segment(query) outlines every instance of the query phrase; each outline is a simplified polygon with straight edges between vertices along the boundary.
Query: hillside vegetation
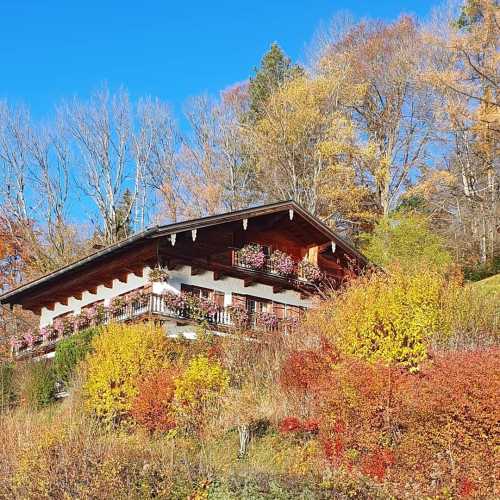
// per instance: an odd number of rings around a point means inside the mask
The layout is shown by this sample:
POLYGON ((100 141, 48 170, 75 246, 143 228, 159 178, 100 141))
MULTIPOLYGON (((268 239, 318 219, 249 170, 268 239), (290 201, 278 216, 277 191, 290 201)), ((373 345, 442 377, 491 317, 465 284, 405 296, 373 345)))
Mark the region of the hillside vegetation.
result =
POLYGON ((473 286, 485 292, 491 293, 500 294, 500 274, 498 274, 474 283, 473 286))
POLYGON ((459 274, 428 269, 411 274, 396 267, 389 272, 369 274, 323 302, 318 309, 308 314, 296 335, 265 335, 255 338, 245 331, 226 338, 208 335, 201 326, 197 342, 168 339, 156 325, 113 325, 60 342, 54 364, 26 363, 2 368, 4 414, 0 417, 4 443, 0 451, 0 493, 6 498, 205 498, 209 499, 344 498, 494 498, 499 495, 495 463, 500 385, 497 302, 470 286, 463 286, 459 274), (64 380, 71 395, 61 403, 54 402, 53 377, 64 380))

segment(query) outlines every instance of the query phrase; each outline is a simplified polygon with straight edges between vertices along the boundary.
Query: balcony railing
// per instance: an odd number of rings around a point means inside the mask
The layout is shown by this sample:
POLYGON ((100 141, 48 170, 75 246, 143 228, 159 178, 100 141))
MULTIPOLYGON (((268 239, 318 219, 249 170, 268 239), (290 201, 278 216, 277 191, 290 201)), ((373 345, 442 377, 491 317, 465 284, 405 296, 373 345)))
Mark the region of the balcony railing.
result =
MULTIPOLYGON (((283 275, 277 268, 270 257, 271 256, 265 256, 264 262, 263 266, 257 269, 248 264, 242 255, 241 250, 233 250, 232 261, 232 266, 248 270, 259 273, 281 278, 293 283, 300 284, 311 284, 316 281, 309 278, 302 267, 296 262, 294 272, 289 275, 283 275)), ((318 267, 318 273, 320 272, 318 267)))
MULTIPOLYGON (((80 316, 73 319, 73 324, 60 331, 49 327, 48 333, 36 335, 31 334, 29 339, 24 338, 19 340, 17 344, 13 346, 13 355, 18 356, 23 356, 43 350, 50 351, 59 341, 87 328, 115 322, 130 322, 149 319, 156 321, 163 321, 171 319, 188 324, 194 323, 207 325, 211 330, 220 331, 228 331, 236 329, 243 329, 258 332, 271 333, 279 331, 291 332, 296 324, 296 320, 271 318, 271 323, 262 321, 258 315, 246 312, 242 321, 241 310, 238 314, 230 307, 221 307, 214 312, 206 313, 195 307, 190 306, 178 307, 172 307, 163 295, 151 293, 118 308, 103 308, 100 314, 91 319, 84 319, 80 316)), ((57 317, 54 322, 58 321, 57 317)))

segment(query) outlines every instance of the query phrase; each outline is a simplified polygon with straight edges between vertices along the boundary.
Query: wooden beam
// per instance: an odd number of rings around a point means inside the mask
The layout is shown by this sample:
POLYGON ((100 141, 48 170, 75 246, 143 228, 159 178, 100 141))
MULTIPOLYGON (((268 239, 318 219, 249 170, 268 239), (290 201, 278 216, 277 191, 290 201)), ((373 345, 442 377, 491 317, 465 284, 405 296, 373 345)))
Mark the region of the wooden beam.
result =
POLYGON ((50 303, 45 306, 48 310, 53 311, 54 311, 55 306, 55 302, 51 302, 53 303, 50 303))
POLYGON ((106 287, 107 288, 111 289, 113 286, 113 279, 106 279, 108 280, 103 280, 103 281, 102 285, 106 287))
POLYGON ((97 295, 97 286, 92 286, 88 288, 88 292, 95 295, 96 293, 97 295))
POLYGON ((192 265, 191 268, 191 276, 193 276, 201 274, 204 270, 204 269, 192 265))
POLYGON ((127 282, 128 277, 128 273, 126 272, 119 274, 115 277, 117 278, 119 282, 124 283, 126 284, 127 282))
POLYGON ((280 293, 284 291, 284 287, 278 286, 274 285, 276 286, 273 286, 273 293, 277 293, 276 294, 280 293))
POLYGON ((249 277, 245 278, 244 279, 244 287, 248 287, 250 286, 254 283, 254 279, 249 277))
POLYGON ((128 273, 132 273, 140 277, 144 276, 144 270, 145 266, 142 264, 138 265, 130 265, 124 268, 128 273))
POLYGON ((78 300, 82 300, 83 292, 76 292, 73 296, 74 298, 78 300))

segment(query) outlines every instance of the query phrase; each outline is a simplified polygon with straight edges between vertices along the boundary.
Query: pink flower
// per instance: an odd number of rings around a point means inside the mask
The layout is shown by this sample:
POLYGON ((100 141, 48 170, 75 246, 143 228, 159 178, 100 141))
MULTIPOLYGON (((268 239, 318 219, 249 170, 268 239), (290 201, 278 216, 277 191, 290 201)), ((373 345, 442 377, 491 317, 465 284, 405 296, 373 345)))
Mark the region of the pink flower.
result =
POLYGON ((263 250, 261 246, 257 244, 249 244, 246 245, 238 251, 238 257, 240 265, 256 270, 260 270, 265 266, 266 257, 263 250))
POLYGON ((295 272, 295 263, 291 256, 279 250, 275 250, 271 256, 270 260, 271 260, 272 269, 279 274, 287 277, 293 275, 295 272))

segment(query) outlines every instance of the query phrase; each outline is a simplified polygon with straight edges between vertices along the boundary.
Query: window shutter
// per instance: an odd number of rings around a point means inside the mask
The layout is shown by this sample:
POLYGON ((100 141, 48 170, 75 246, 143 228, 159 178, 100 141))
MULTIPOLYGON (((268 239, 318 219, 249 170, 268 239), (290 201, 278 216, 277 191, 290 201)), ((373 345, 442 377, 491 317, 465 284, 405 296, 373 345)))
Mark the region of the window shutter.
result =
POLYGON ((246 309, 246 296, 234 293, 232 293, 232 305, 235 306, 241 307, 245 309, 246 309))
POLYGON ((274 302, 273 305, 273 314, 275 314, 278 319, 284 319, 285 317, 285 305, 281 303, 274 302))
POLYGON ((216 304, 221 307, 225 306, 224 305, 224 295, 226 295, 222 292, 215 291, 213 294, 213 299, 216 304))

